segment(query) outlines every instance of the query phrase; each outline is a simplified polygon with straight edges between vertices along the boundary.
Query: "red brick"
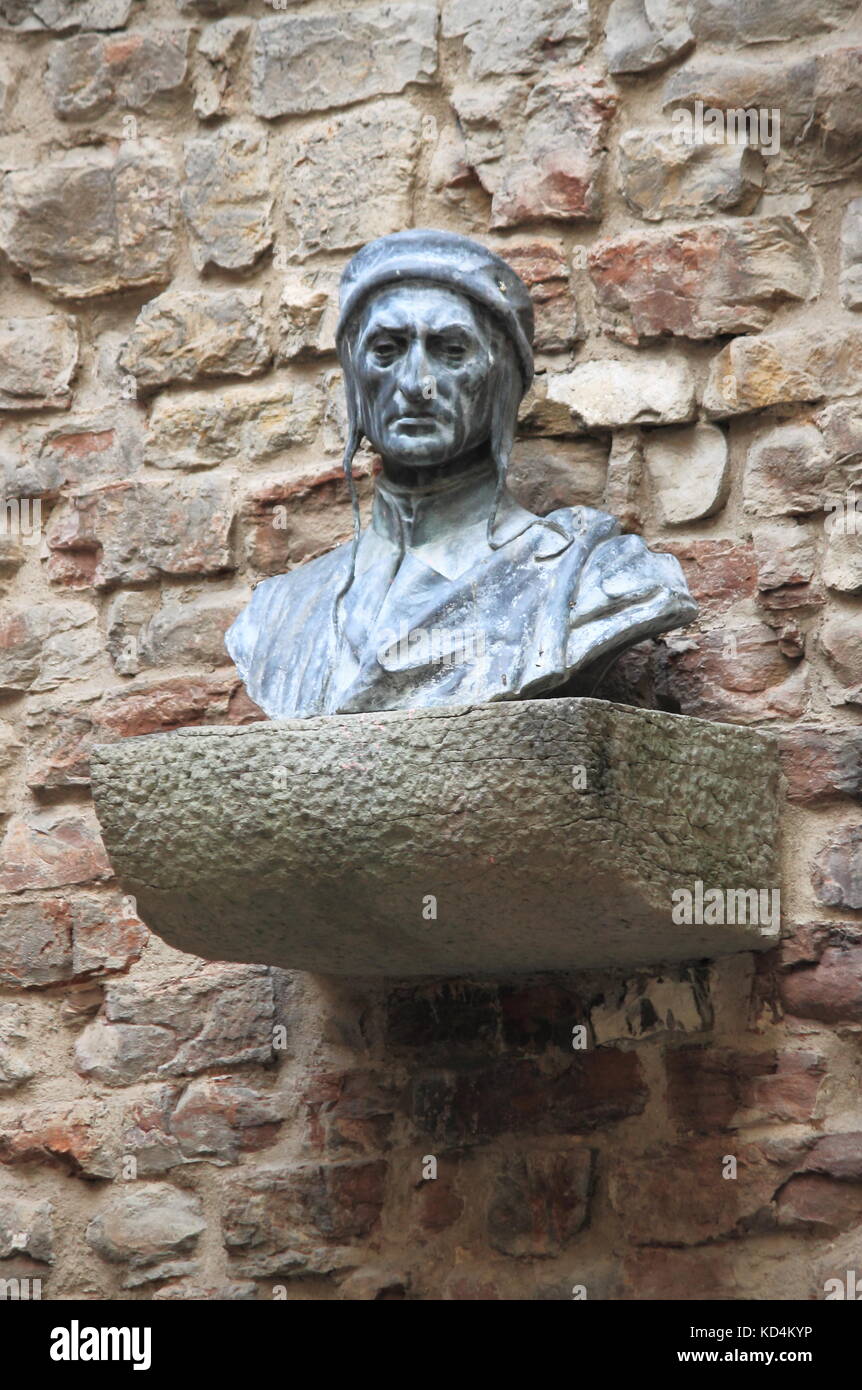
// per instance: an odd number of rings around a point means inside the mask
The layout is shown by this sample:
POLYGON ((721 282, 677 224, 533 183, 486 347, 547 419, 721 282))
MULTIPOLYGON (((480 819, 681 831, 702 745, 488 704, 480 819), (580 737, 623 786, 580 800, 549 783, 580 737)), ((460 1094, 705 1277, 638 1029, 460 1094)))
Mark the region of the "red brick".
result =
POLYGON ((773 307, 783 301, 804 299, 813 285, 817 260, 803 231, 788 218, 737 219, 727 224, 708 222, 672 230, 635 230, 597 244, 589 256, 590 270, 601 314, 610 332, 631 345, 667 334, 696 339, 761 330, 769 323, 773 307))
POLYGON ((63 898, 56 898, 42 902, 20 901, 4 902, 0 908, 0 984, 11 987, 39 987, 74 978, 72 959, 72 932, 68 917, 68 904, 63 898))
POLYGON ((698 1301, 733 1298, 738 1292, 733 1270, 733 1250, 726 1245, 706 1245, 695 1249, 636 1249, 628 1252, 624 1259, 622 1298, 640 1301, 698 1301))
POLYGON ((369 1070, 313 1074, 304 1087, 301 1100, 307 1131, 307 1141, 312 1151, 339 1157, 376 1153, 387 1147, 394 1119, 395 1097, 391 1087, 380 1077, 369 1070))
POLYGON ((437 1154, 436 1178, 421 1179, 415 1183, 416 1224, 420 1232, 436 1233, 449 1228, 461 1218, 465 1209, 465 1202, 459 1190, 460 1155, 437 1154))
POLYGON ((855 824, 848 824, 834 831, 831 841, 817 855, 812 870, 811 879, 816 901, 826 906, 862 910, 862 827, 855 824))
POLYGON ((6 1122, 0 1121, 0 1162, 8 1165, 39 1164, 58 1167, 77 1176, 88 1178, 105 1178, 114 1176, 115 1162, 108 1150, 106 1111, 104 1106, 79 1103, 56 1108, 44 1106, 25 1112, 6 1122))
POLYGON ((722 608, 741 599, 754 597, 756 593, 756 562, 753 546, 726 540, 672 540, 662 541, 662 550, 675 555, 680 561, 692 594, 699 603, 722 608))
POLYGON ((862 945, 848 945, 844 947, 828 947, 823 953, 817 965, 812 968, 797 969, 784 976, 781 981, 781 995, 784 1006, 790 1014, 831 1023, 862 1023, 862 945))
POLYGON ((728 1137, 696 1141, 617 1159, 611 1168, 609 1190, 612 1205, 620 1220, 627 1240, 642 1246, 693 1246, 754 1227, 769 1229, 773 1224, 772 1198, 794 1160, 793 1149, 774 1162, 763 1145, 741 1145, 737 1140, 728 1137), (730 1154, 737 1159, 737 1178, 723 1178, 724 1159, 730 1154))
POLYGON ((414 1125, 420 1134, 454 1143, 474 1142, 505 1133, 580 1134, 642 1111, 648 1092, 636 1054, 622 1050, 602 1049, 585 1054, 574 1054, 549 1075, 531 1060, 504 1059, 493 1065, 459 1073, 433 1073, 418 1078, 411 1084, 410 1105, 414 1125))
POLYGON ((826 1176, 812 1174, 793 1177, 778 1195, 777 1206, 779 1225, 795 1228, 813 1229, 827 1234, 857 1226, 862 1222, 862 1183, 837 1182, 826 1176))
POLYGON ((822 1135, 816 1140, 803 1165, 805 1171, 821 1174, 836 1180, 855 1182, 862 1182, 862 1131, 822 1135))
POLYGON ((67 809, 37 812, 29 817, 13 817, 0 849, 0 888, 8 892, 55 887, 104 880, 113 876, 98 829, 94 813, 67 809))
POLYGON ((562 1253, 587 1221, 593 1180, 594 1155, 590 1149, 568 1147, 503 1155, 493 1180, 487 1208, 487 1231, 489 1242, 494 1249, 509 1256, 536 1258, 556 1256, 562 1253))
MULTIPOLYGON (((353 521, 348 488, 340 466, 329 469, 316 475, 288 482, 268 483, 253 490, 246 497, 243 510, 246 532, 246 553, 250 563, 257 572, 267 575, 279 574, 328 551, 349 539, 353 531, 353 521)), ((363 521, 368 519, 372 489, 371 474, 368 468, 358 464, 355 474, 363 521)))
POLYGON ((814 804, 839 795, 862 798, 862 730, 854 728, 833 732, 803 726, 781 733, 779 740, 782 769, 787 782, 787 793, 789 800, 803 805, 814 804))

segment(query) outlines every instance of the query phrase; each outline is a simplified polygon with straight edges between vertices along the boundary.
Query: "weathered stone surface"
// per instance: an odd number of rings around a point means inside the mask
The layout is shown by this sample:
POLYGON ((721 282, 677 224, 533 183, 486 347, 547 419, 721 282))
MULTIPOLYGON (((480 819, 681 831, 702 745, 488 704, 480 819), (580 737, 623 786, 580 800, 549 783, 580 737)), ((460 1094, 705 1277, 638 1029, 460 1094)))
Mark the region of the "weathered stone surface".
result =
POLYGON ((176 0, 177 6, 182 13, 210 17, 224 14, 234 8, 241 7, 245 0, 176 0))
POLYGON ((54 1262, 54 1234, 52 1217, 55 1209, 50 1202, 36 1200, 32 1198, 4 1195, 0 1200, 0 1259, 6 1259, 15 1254, 25 1254, 34 1261, 50 1264, 54 1262))
POLYGON ((755 44, 763 42, 784 41, 811 35, 837 27, 847 22, 856 9, 855 0, 827 0, 823 4, 816 0, 747 0, 743 5, 734 0, 692 0, 690 7, 690 21, 696 38, 700 42, 755 44))
POLYGON ((18 1047, 27 1040, 27 1025, 21 1021, 20 1012, 14 1005, 5 1004, 0 1011, 0 1097, 6 1097, 25 1087, 35 1074, 35 1068, 18 1047))
POLYGON ((598 507, 602 505, 608 465, 607 447, 595 440, 556 441, 541 439, 525 439, 516 444, 507 476, 507 485, 521 505, 539 515, 544 515, 558 508, 578 505, 598 507))
POLYGON ((700 1033, 710 1026, 713 1017, 702 972, 687 969, 677 973, 666 972, 640 977, 624 982, 615 989, 607 989, 599 1002, 590 1009, 590 1023, 595 1044, 599 1046, 672 1033, 700 1033))
POLYGON ((738 1180, 729 1182, 722 1175, 728 1140, 708 1139, 619 1159, 614 1163, 610 1176, 611 1205, 624 1222, 629 1241, 648 1246, 693 1246, 749 1228, 752 1222, 769 1227, 772 1214, 771 1199, 787 1175, 788 1163, 773 1158, 764 1145, 737 1145, 734 1151, 738 1166, 738 1180))
POLYGON ((625 131, 620 140, 619 151, 621 189, 629 206, 647 220, 656 221, 667 218, 710 217, 729 210, 751 211, 761 194, 763 181, 762 161, 757 151, 744 144, 711 145, 704 142, 688 144, 677 140, 664 129, 636 129, 625 131))
POLYGON ((304 271, 296 269, 286 271, 279 303, 279 340, 276 360, 284 362, 335 353, 335 333, 338 315, 338 272, 323 270, 304 271))
POLYGON ((604 508, 617 518, 623 530, 629 532, 639 532, 642 525, 641 498, 644 476, 643 442, 642 431, 635 429, 617 429, 612 435, 604 497, 604 508))
POLYGON ((643 353, 637 358, 618 360, 605 359, 586 362, 568 372, 548 375, 548 398, 568 407, 576 424, 586 428, 615 428, 644 423, 657 424, 685 423, 693 419, 695 412, 695 386, 689 367, 683 359, 663 354, 659 367, 657 360, 643 353))
POLYGON ((846 940, 841 945, 829 947, 823 951, 816 965, 791 971, 781 979, 781 996, 788 1013, 828 1023, 862 1023, 862 947, 846 940))
POLYGON ((822 1174, 839 1181, 862 1182, 862 1135, 857 1131, 822 1135, 816 1140, 805 1161, 805 1171, 822 1174))
POLYGON ((715 1047, 681 1047, 667 1053, 668 1103, 673 1120, 684 1134, 717 1134, 772 1120, 788 1123, 807 1123, 812 1120, 819 1090, 826 1073, 825 1059, 820 1053, 806 1051, 789 1051, 779 1055, 772 1050, 748 1053, 715 1047))
POLYGON ((478 89, 474 85, 455 87, 451 100, 464 133, 466 160, 492 198, 491 227, 498 228, 545 220, 595 220, 600 214, 600 181, 608 129, 618 101, 604 77, 578 68, 551 72, 532 87, 512 79, 478 89))
MULTIPOLYGON (((838 513, 835 503, 840 501, 845 526, 849 519, 849 510, 859 513, 862 508, 859 495, 862 490, 862 402, 854 399, 831 404, 818 411, 814 418, 816 425, 823 435, 824 445, 832 462, 825 501, 825 510, 838 513), (851 506, 847 506, 849 492, 853 494, 851 506)), ((837 516, 827 519, 827 529, 834 529, 838 520, 837 516)), ((858 521, 854 518, 854 525, 858 526, 858 521)))
MULTIPOLYGON (((93 743, 157 732, 197 723, 245 723, 254 707, 240 696, 241 687, 235 677, 182 676, 160 681, 139 681, 96 698, 58 704, 49 701, 28 711, 27 723, 31 741, 26 784, 36 789, 89 785, 89 754, 93 743)), ((128 608, 118 617, 112 606, 109 612, 109 650, 117 668, 125 675, 134 674, 140 664, 137 648, 144 641, 141 629, 156 608, 153 602, 135 624, 128 608)), ((140 595, 122 595, 125 599, 140 595)))
POLYGON ((45 1164, 88 1179, 111 1178, 115 1172, 115 1164, 110 1152, 105 1126, 106 1110, 105 1105, 84 1103, 63 1106, 45 1105, 24 1112, 0 1122, 0 1163, 11 1166, 19 1164, 45 1164))
POLYGON ((229 18, 210 24, 203 31, 196 47, 194 73, 195 113, 203 119, 221 115, 234 115, 239 107, 237 84, 240 67, 252 30, 251 20, 229 18))
POLYGON ((66 409, 71 401, 71 383, 77 367, 79 351, 77 330, 74 321, 63 315, 48 315, 34 318, 7 318, 0 321, 0 410, 66 409))
POLYGON ((768 325, 774 307, 784 302, 809 299, 817 286, 818 270, 816 254, 800 225, 789 217, 751 219, 657 231, 635 231, 595 245, 588 260, 603 324, 613 335, 630 344, 668 334, 699 340, 723 334, 759 331, 768 325))
POLYGON ((271 1099, 227 1076, 202 1078, 183 1089, 167 1086, 132 1107, 127 1128, 122 1137, 123 1153, 134 1156, 139 1176, 151 1176, 191 1162, 204 1160, 218 1165, 235 1164, 244 1153, 257 1151, 273 1142, 283 1119, 279 1109, 271 1099))
POLYGON ((747 453, 743 483, 744 509, 750 514, 761 516, 791 515, 819 510, 822 502, 828 463, 828 458, 821 433, 812 423, 769 426, 755 437, 747 453))
POLYGON ((509 242, 499 251, 525 283, 530 291, 534 306, 535 322, 534 346, 537 351, 556 352, 570 346, 580 334, 577 318, 577 309, 570 282, 569 270, 564 250, 559 242, 538 239, 534 241, 509 242))
POLYGON ((470 56, 470 75, 474 78, 531 72, 544 66, 549 57, 570 64, 576 63, 586 49, 589 37, 590 10, 585 0, 515 0, 514 4, 501 0, 445 0, 442 16, 442 34, 443 38, 462 37, 470 56))
MULTIPOLYGON (((246 496, 243 511, 247 523, 246 555, 257 572, 275 575, 326 551, 350 538, 353 524, 350 496, 341 468, 332 468, 313 475, 307 475, 289 482, 270 482, 255 488, 246 496)), ((371 498, 371 481, 367 472, 357 471, 355 476, 363 521, 367 521, 371 498)))
POLYGON ((672 925, 670 890, 692 881, 768 886, 774 876, 775 749, 750 735, 594 701, 544 700, 458 712, 388 713, 264 724, 241 731, 189 730, 161 739, 106 746, 93 755, 94 790, 116 870, 146 921, 179 948, 220 958, 249 959, 337 974, 456 974, 472 970, 545 969, 699 956, 767 945, 771 933, 756 927, 672 925), (413 835, 399 808, 413 800, 410 766, 414 758, 425 807, 421 836, 413 835), (737 845, 713 828, 719 805, 731 794, 739 810, 737 845), (619 822, 627 824, 621 855, 603 848, 600 874, 592 846, 609 838, 596 825, 619 822), (315 836, 336 829, 341 853, 324 871, 315 836), (697 738, 697 786, 682 778, 685 739, 697 738), (365 769, 346 799, 342 764, 345 758, 365 769), (266 823, 266 837, 237 832, 236 805, 243 805, 243 824, 266 823), (478 898, 472 886, 477 862, 494 867, 478 898), (378 861, 368 825, 379 825, 388 847, 378 861), (435 899, 441 927, 428 931, 428 894, 435 899), (391 852, 392 825, 397 823, 402 848, 396 869, 391 852), (457 856, 452 854, 451 817, 462 814, 457 856), (230 788, 230 815, 217 814, 221 787, 230 788), (572 767, 584 766, 585 789, 573 790, 572 767), (648 809, 640 832, 633 818, 635 805, 648 809), (308 794, 315 798, 313 822, 302 811, 308 794), (660 835, 657 816, 673 820, 660 835), (509 824, 517 806, 518 833, 509 824))
POLYGON ((162 469, 207 469, 228 460, 255 463, 277 457, 283 450, 312 441, 323 418, 323 398, 319 387, 286 380, 271 386, 230 388, 214 393, 163 396, 153 406, 145 448, 146 462, 162 469))
POLYGON ((530 1258, 546 1258, 560 1255, 587 1221, 595 1153, 586 1148, 565 1147, 553 1150, 509 1155, 503 1158, 490 1191, 486 1216, 488 1238, 492 1247, 505 1255, 530 1258))
POLYGON ((783 403, 816 401, 828 396, 861 394, 862 390, 862 330, 853 327, 811 331, 786 330, 751 338, 734 338, 713 360, 704 394, 704 407, 713 417, 729 416, 783 403))
POLYGON ((64 680, 83 678, 91 674, 101 650, 101 640, 98 631, 96 610, 88 603, 59 603, 29 604, 18 607, 8 606, 0 622, 0 691, 43 691, 53 689, 64 680))
POLYGON ((160 1183, 133 1184, 125 1191, 110 1197, 87 1227, 85 1237, 87 1244, 108 1262, 126 1266, 130 1274, 138 1273, 141 1277, 127 1282, 126 1287, 162 1277, 164 1263, 194 1251, 206 1226, 201 1199, 194 1194, 160 1183))
POLYGON ((829 668, 842 687, 837 703, 862 704, 862 624, 859 619, 858 611, 832 613, 825 620, 820 630, 818 641, 829 668))
POLYGON ((5 117, 11 106, 14 92, 17 88, 20 75, 18 71, 12 68, 4 61, 0 59, 0 118, 5 117))
POLYGON ((842 593, 859 594, 862 590, 862 511, 858 515, 859 528, 852 531, 835 529, 828 534, 823 559, 823 580, 827 587, 842 593))
POLYGON ((233 511, 230 484, 225 480, 208 479, 198 484, 184 482, 171 487, 149 482, 114 483, 71 494, 53 513, 46 532, 50 552, 49 573, 59 582, 71 588, 105 588, 120 583, 141 583, 161 575, 194 575, 219 573, 233 568, 230 534, 233 511))
POLYGON ((11 819, 0 849, 0 888, 7 892, 54 887, 111 878, 111 872, 95 819, 89 811, 61 808, 34 812, 28 817, 15 817, 11 819))
POLYGON ((7 174, 0 193, 0 245, 14 265, 45 290, 61 299, 84 299, 165 282, 170 278, 175 248, 176 174, 170 159, 154 141, 142 140, 116 148, 72 151, 58 159, 7 174))
POLYGON ((624 1259, 620 1296, 639 1301, 670 1301, 731 1300, 739 1298, 739 1288, 734 1275, 734 1250, 726 1243, 700 1246, 693 1249, 662 1247, 648 1247, 631 1249, 624 1259))
POLYGON ((83 34, 56 45, 49 59, 47 79, 56 114, 63 119, 90 119, 114 108, 142 111, 157 105, 164 108, 177 100, 183 90, 187 68, 189 29, 174 28, 131 33, 120 37, 83 34))
POLYGON ((134 377, 139 389, 152 390, 169 384, 229 375, 254 376, 265 370, 272 356, 262 317, 262 296, 259 290, 234 290, 212 292, 169 290, 144 305, 119 359, 120 365, 134 377))
POLYGON ((727 441, 721 430, 708 424, 699 424, 687 428, 650 431, 644 440, 644 458, 663 520, 666 524, 681 524, 710 516, 721 509, 726 501, 730 483, 727 441))
POLYGON ((376 1156, 388 1146, 399 1100, 398 1089, 382 1079, 379 1072, 363 1070, 351 1070, 345 1073, 314 1073, 302 1092, 302 1104, 306 1135, 306 1147, 310 1153, 341 1158, 365 1155, 376 1156))
POLYGON ((83 415, 66 419, 62 425, 30 432, 25 436, 20 455, 8 458, 5 476, 5 493, 7 497, 56 499, 64 488, 99 481, 115 481, 127 479, 139 471, 142 460, 142 442, 132 420, 124 414, 110 412, 104 415, 83 415))
MULTIPOLYGON (((192 603, 166 602, 139 631, 136 642, 136 669, 165 666, 187 667, 205 665, 213 667, 227 665, 230 661, 224 645, 224 634, 242 607, 240 598, 225 602, 216 595, 211 595, 192 603)), ((126 656, 126 674, 135 674, 130 670, 128 636, 122 645, 126 656)))
POLYGON ((240 1174, 231 1181, 224 1218, 224 1234, 229 1253, 237 1257, 235 1268, 250 1277, 289 1276, 312 1272, 325 1273, 337 1268, 364 1262, 350 1250, 350 1243, 363 1240, 373 1232, 381 1215, 387 1166, 385 1162, 360 1160, 335 1163, 283 1165, 240 1174))
POLYGON ((365 241, 403 228, 410 221, 410 194, 419 148, 421 120, 418 110, 404 100, 389 100, 367 105, 329 119, 310 123, 285 149, 285 217, 300 241, 296 253, 300 260, 320 250, 346 250, 365 241), (362 168, 363 198, 356 199, 356 170, 362 168))
POLYGON ((43 33, 47 30, 61 32, 78 29, 85 30, 110 30, 122 28, 129 18, 132 8, 132 0, 0 0, 0 29, 43 33))
POLYGON ((842 244, 840 290, 842 302, 849 309, 862 309, 862 198, 856 198, 847 205, 842 225, 842 244))
POLYGON ((214 267, 231 270, 250 268, 272 242, 270 220, 273 204, 272 187, 267 162, 267 134, 246 125, 223 126, 215 133, 190 139, 185 144, 185 179, 181 192, 182 207, 192 233, 191 249, 194 262, 199 271, 214 267))
MULTIPOLYGON (((862 48, 838 48, 784 61, 747 60, 725 56, 694 60, 676 71, 664 87, 664 107, 692 109, 696 101, 719 111, 754 110, 773 120, 775 111, 780 114, 780 149, 772 149, 768 165, 768 180, 770 188, 797 188, 804 176, 817 183, 847 177, 862 165, 859 137, 862 126, 862 48)), ((769 148, 776 131, 763 121, 759 125, 758 142, 769 148)))
POLYGON ((796 667, 787 655, 778 633, 766 623, 740 621, 739 625, 731 627, 726 622, 692 639, 684 638, 678 646, 671 640, 666 649, 663 692, 682 713, 710 720, 757 725, 776 719, 789 720, 799 718, 805 705, 807 674, 804 665, 796 667))
MULTIPOLYGON (((131 909, 130 901, 108 894, 80 893, 4 904, 0 909, 0 982, 6 986, 41 987, 105 972, 125 970, 139 957, 147 936, 145 928, 131 909)), ((67 863, 74 850, 67 837, 67 844, 54 847, 58 858, 61 850, 67 863)), ((66 822, 62 822, 59 831, 66 837, 66 822)))
POLYGON ((613 73, 638 73, 661 67, 673 59, 682 55, 692 44, 693 36, 687 17, 687 5, 684 0, 613 0, 607 15, 605 46, 609 69, 613 73))
POLYGON ((862 828, 850 824, 836 831, 832 839, 817 856, 812 872, 812 882, 816 902, 838 908, 862 909, 862 828))
POLYGON ((540 1135, 555 1133, 584 1134, 643 1111, 648 1092, 637 1055, 620 1049, 601 1049, 567 1058, 557 1057, 550 1071, 531 1058, 504 1057, 482 1067, 456 1071, 444 1070, 420 1073, 411 1084, 409 1104, 413 1124, 423 1142, 473 1145, 506 1133, 540 1135))
POLYGON ((753 540, 758 570, 758 587, 762 590, 770 590, 786 585, 809 583, 813 576, 817 557, 814 537, 808 528, 790 521, 755 527, 753 540))
POLYGON ((786 731, 781 737, 781 755, 782 767, 788 786, 788 800, 804 804, 812 804, 839 794, 862 798, 862 729, 846 729, 839 732, 823 732, 817 727, 803 727, 786 731))
POLYGON ((336 16, 323 12, 309 15, 301 13, 264 20, 258 23, 252 68, 252 107, 256 115, 268 118, 312 112, 377 96, 400 93, 411 82, 427 82, 435 75, 437 11, 432 5, 413 3, 395 8, 385 5, 345 11, 336 16))
POLYGON ((17 765, 23 748, 23 744, 13 726, 5 721, 0 720, 0 814, 7 814, 12 809, 14 798, 14 787, 15 775, 18 771, 17 765))
POLYGON ((76 1063, 82 1074, 117 1087, 141 1080, 193 1075, 212 1068, 269 1063, 272 1059, 273 1026, 276 1021, 272 974, 262 966, 201 965, 183 976, 154 986, 123 981, 108 982, 105 994, 105 1015, 87 1027, 76 1047, 76 1063))
POLYGON ((804 1229, 827 1234, 858 1227, 862 1219, 862 1185, 836 1182, 824 1175, 806 1174, 793 1177, 782 1190, 777 1200, 778 1225, 795 1229, 804 1229))

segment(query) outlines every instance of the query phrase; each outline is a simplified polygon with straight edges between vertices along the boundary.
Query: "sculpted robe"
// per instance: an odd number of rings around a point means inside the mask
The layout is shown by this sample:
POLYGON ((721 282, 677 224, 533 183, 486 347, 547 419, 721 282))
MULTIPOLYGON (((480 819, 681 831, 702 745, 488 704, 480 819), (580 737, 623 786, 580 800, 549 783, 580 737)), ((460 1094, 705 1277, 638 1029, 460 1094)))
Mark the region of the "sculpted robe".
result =
POLYGON ((381 477, 377 480, 371 521, 358 543, 354 579, 339 600, 350 576, 351 543, 290 572, 261 582, 226 636, 226 644, 252 699, 272 718, 479 703, 542 695, 564 684, 574 673, 647 637, 689 623, 697 611, 676 557, 652 553, 639 537, 623 534, 612 516, 586 507, 560 508, 546 517, 565 533, 571 544, 506 495, 498 510, 491 549, 485 534, 496 481, 489 465, 421 488, 402 488, 381 477))

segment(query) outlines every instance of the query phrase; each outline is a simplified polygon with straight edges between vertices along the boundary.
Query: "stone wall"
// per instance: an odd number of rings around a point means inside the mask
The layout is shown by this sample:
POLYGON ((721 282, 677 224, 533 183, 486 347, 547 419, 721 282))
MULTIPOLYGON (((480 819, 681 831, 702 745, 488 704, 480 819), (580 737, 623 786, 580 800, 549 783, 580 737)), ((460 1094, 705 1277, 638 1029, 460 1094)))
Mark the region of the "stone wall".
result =
POLYGON ((862 828, 862 502, 862 144, 862 29, 849 0, 508 0, 296 5, 275 0, 0 0, 0 406, 8 524, 0 539, 0 780, 0 1276, 41 1278, 44 1297, 529 1299, 691 1297, 823 1297, 825 1279, 862 1267, 862 828), (352 984, 181 957, 150 936, 112 880, 87 794, 92 742, 198 724, 259 719, 223 653, 222 634, 258 579, 321 553, 350 534, 339 456, 343 419, 332 333, 335 278, 349 251, 368 238, 409 225, 450 226, 500 247, 535 293, 540 355, 514 471, 519 495, 540 512, 568 502, 603 505, 682 561, 702 608, 698 626, 641 648, 622 664, 612 690, 630 701, 777 732, 787 775, 783 947, 765 958, 622 976, 352 984), (760 149, 710 141, 729 107, 755 111, 760 149), (708 139, 681 143, 687 111, 708 139))

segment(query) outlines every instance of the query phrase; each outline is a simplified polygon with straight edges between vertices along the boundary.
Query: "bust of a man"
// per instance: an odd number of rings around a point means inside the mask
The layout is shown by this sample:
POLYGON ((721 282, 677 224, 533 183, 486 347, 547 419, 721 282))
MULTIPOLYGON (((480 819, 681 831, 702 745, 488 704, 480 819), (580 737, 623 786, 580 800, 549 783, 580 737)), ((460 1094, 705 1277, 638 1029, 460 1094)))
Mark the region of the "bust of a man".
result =
POLYGON ((533 311, 525 284, 499 256, 464 237, 444 231, 409 230, 375 240, 353 256, 342 276, 337 342, 347 393, 349 431, 343 463, 354 510, 354 540, 286 574, 262 581, 226 636, 227 647, 253 700, 272 718, 466 704, 562 693, 577 674, 596 672, 628 646, 691 621, 697 611, 676 558, 650 552, 639 537, 622 534, 613 516, 585 507, 562 507, 542 519, 520 506, 505 485, 520 401, 532 381, 533 311), (369 526, 361 532, 351 462, 364 437, 382 459, 369 526))

